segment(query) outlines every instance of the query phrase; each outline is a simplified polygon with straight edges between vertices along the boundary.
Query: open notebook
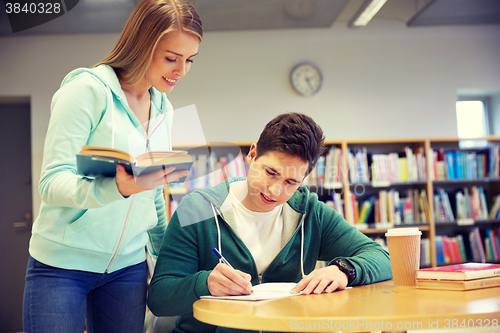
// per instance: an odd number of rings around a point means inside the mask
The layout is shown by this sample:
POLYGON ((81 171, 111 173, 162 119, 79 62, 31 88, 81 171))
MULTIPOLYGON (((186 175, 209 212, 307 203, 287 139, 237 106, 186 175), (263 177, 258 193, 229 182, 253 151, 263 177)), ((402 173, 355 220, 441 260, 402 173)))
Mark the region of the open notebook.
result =
POLYGON ((293 296, 300 295, 302 292, 291 294, 290 292, 297 283, 285 282, 283 283, 265 283, 253 286, 252 289, 252 294, 248 295, 226 296, 201 296, 202 299, 208 299, 231 300, 242 300, 253 301, 274 299, 293 296))

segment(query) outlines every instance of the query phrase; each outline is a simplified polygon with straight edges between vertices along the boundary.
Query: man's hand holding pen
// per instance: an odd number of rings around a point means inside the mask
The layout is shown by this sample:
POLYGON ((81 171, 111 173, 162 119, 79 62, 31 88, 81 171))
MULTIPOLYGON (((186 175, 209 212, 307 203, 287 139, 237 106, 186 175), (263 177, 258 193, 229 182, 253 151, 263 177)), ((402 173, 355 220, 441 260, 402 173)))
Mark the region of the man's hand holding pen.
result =
POLYGON ((251 294, 252 290, 251 279, 251 275, 235 269, 232 266, 216 248, 211 249, 222 262, 218 264, 210 274, 207 280, 208 288, 212 296, 242 295, 246 295, 251 294))
POLYGON ((208 288, 212 296, 241 295, 250 295, 252 286, 251 282, 251 275, 232 268, 226 264, 220 262, 211 272, 207 280, 208 288))

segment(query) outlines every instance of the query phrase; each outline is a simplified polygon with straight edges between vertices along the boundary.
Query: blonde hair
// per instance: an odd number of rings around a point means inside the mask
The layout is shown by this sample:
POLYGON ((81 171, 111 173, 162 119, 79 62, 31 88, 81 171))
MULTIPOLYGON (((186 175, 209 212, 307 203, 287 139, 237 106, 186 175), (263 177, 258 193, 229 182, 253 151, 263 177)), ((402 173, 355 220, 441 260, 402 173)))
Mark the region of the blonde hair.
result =
POLYGON ((203 32, 201 20, 195 8, 187 0, 142 0, 135 8, 129 18, 116 44, 109 54, 100 62, 96 66, 102 64, 106 64, 114 68, 119 78, 128 84, 133 85, 143 78, 151 63, 154 51, 161 37, 170 32, 177 31, 184 31, 197 37, 201 43, 203 32))

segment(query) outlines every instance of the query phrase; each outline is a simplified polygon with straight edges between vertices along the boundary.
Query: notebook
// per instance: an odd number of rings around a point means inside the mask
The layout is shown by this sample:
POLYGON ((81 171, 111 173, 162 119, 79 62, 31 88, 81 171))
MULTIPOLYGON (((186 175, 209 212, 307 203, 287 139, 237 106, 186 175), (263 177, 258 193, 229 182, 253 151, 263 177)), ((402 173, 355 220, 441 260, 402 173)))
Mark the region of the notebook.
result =
POLYGON ((292 282, 287 282, 279 283, 274 282, 270 283, 265 283, 253 286, 252 289, 252 294, 248 295, 224 296, 201 296, 202 299, 208 299, 231 300, 239 300, 254 301, 274 299, 286 297, 294 296, 302 294, 302 292, 291 294, 290 292, 296 284, 292 282))

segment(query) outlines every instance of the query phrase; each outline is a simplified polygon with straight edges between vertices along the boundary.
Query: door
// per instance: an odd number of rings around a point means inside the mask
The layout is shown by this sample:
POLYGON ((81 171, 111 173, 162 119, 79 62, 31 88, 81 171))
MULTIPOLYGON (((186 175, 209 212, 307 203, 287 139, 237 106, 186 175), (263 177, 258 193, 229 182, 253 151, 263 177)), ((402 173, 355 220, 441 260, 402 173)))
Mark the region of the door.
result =
POLYGON ((15 331, 22 332, 22 306, 26 268, 28 256, 28 245, 31 232, 32 216, 31 163, 31 144, 30 105, 26 103, 0 103, 0 218, 0 332, 15 331))

